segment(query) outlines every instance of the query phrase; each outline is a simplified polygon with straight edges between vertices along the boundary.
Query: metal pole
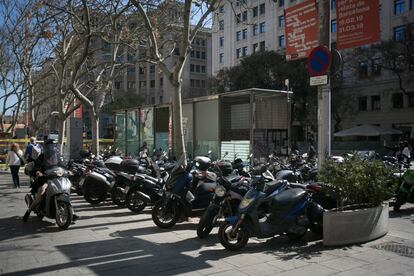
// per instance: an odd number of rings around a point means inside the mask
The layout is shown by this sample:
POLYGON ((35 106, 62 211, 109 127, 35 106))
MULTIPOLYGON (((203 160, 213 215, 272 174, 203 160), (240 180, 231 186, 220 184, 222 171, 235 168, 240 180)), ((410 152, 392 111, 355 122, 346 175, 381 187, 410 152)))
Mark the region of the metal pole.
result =
MULTIPOLYGON (((330 138, 331 130, 331 90, 329 80, 329 76, 327 85, 318 86, 318 167, 320 168, 324 164, 326 157, 330 155, 331 151, 331 136, 330 138)), ((330 19, 330 0, 320 0, 318 4, 319 4, 319 38, 320 44, 325 46, 330 49, 331 40, 330 19)))

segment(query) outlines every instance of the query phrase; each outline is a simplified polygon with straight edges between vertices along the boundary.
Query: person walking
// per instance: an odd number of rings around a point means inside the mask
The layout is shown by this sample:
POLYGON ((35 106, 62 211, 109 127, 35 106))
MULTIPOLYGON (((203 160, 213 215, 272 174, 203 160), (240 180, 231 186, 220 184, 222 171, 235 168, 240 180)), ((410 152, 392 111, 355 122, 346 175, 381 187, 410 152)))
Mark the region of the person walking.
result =
POLYGON ((16 143, 12 143, 6 159, 6 163, 10 168, 11 173, 13 181, 14 187, 18 189, 20 188, 19 176, 19 172, 20 166, 24 165, 23 157, 23 153, 20 149, 19 145, 16 143))

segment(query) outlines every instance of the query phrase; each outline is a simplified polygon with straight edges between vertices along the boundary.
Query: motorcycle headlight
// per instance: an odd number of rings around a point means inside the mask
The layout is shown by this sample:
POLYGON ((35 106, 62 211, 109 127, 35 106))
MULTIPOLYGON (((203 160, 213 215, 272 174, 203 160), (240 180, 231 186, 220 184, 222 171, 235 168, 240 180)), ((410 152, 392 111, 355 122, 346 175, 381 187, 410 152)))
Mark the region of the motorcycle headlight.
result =
POLYGON ((240 204, 239 207, 239 208, 243 208, 241 209, 248 207, 250 203, 255 199, 253 198, 243 198, 243 199, 240 204))
POLYGON ((222 197, 226 194, 226 190, 223 186, 219 185, 218 184, 215 188, 215 193, 218 197, 222 197))

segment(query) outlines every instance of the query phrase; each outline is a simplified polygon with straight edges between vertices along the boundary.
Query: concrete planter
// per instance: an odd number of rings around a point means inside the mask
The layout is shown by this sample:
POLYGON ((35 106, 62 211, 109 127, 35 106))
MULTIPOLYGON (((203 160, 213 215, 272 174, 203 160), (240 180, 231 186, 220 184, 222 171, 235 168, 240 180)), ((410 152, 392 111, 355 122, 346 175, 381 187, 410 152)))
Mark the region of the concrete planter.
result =
POLYGON ((332 210, 324 213, 323 222, 323 244, 327 246, 352 244, 365 242, 376 239, 388 233, 389 206, 387 202, 378 207, 343 211, 332 210))

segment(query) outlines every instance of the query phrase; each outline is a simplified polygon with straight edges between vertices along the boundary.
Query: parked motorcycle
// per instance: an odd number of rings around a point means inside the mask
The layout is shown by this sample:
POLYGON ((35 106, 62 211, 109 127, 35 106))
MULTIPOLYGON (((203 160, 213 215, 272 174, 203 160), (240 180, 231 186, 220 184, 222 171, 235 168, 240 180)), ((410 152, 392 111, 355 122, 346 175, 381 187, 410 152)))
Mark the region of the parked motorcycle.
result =
POLYGON ((208 206, 214 194, 215 182, 204 182, 198 183, 196 187, 192 187, 193 176, 190 171, 192 166, 190 165, 184 168, 184 160, 182 157, 172 172, 162 190, 162 199, 156 202, 152 210, 152 218, 155 224, 161 228, 169 228, 175 225, 182 216, 188 217, 199 216, 208 206))
MULTIPOLYGON (((70 225, 73 219, 73 209, 71 204, 70 195, 71 183, 67 176, 67 171, 60 167, 56 167, 46 171, 45 174, 48 179, 47 182, 47 190, 44 198, 34 211, 35 214, 41 219, 45 216, 51 219, 55 219, 58 226, 62 229, 67 229, 70 225)), ((29 207, 34 200, 32 194, 28 193, 25 197, 25 201, 28 207, 29 207)))
POLYGON ((397 212, 400 210, 401 206, 407 202, 412 203, 414 203, 414 170, 407 170, 403 175, 403 181, 396 196, 396 198, 393 209, 397 212))
POLYGON ((289 238, 296 241, 305 235, 309 227, 315 224, 322 223, 323 212, 323 208, 312 201, 312 194, 319 191, 320 187, 314 184, 304 185, 297 184, 288 189, 280 189, 280 185, 284 185, 284 180, 261 191, 257 185, 247 192, 239 206, 237 216, 227 217, 225 223, 220 226, 218 235, 221 243, 227 250, 238 250, 243 248, 247 243, 250 237, 267 238, 286 233, 289 238))

